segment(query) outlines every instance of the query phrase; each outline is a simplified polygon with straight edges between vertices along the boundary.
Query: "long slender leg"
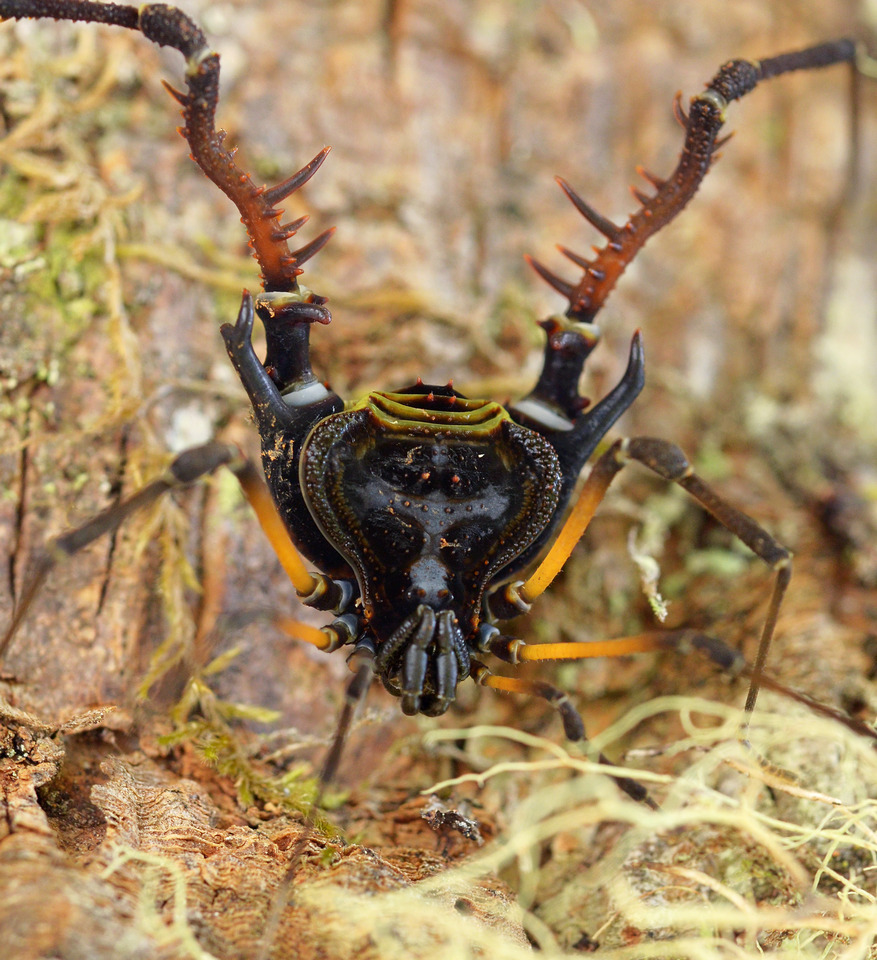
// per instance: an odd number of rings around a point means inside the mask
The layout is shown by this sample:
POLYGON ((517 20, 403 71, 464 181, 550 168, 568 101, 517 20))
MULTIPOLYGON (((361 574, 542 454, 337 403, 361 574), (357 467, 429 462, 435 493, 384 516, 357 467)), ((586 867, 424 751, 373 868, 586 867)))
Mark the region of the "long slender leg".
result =
POLYGON ((344 702, 339 718, 332 744, 319 773, 316 796, 305 821, 303 830, 291 852, 284 875, 273 897, 265 922, 255 960, 267 960, 276 937, 284 911, 290 900, 293 882, 306 846, 313 835, 316 824, 317 811, 326 789, 333 781, 338 769, 349 731, 359 705, 366 696, 374 675, 374 651, 364 643, 360 643, 350 657, 349 664, 354 673, 346 689, 344 702))
MULTIPOLYGON (((653 631, 621 638, 589 642, 530 644, 513 637, 498 635, 491 640, 488 648, 490 653, 507 663, 514 664, 555 660, 573 660, 622 656, 667 650, 673 650, 684 655, 694 651, 706 656, 720 668, 734 676, 755 676, 756 667, 748 663, 742 655, 720 639, 696 630, 684 629, 669 631, 653 631)), ((842 724, 857 734, 877 741, 877 730, 865 723, 784 684, 767 674, 758 673, 759 685, 778 693, 807 707, 813 712, 842 724)), ((512 689, 492 681, 489 685, 504 689, 512 689)), ((494 678, 507 685, 510 681, 506 678, 494 678)))
MULTIPOLYGON (((70 557, 102 536, 115 532, 129 517, 153 504, 169 491, 190 485, 221 467, 226 467, 236 476, 268 539, 303 602, 321 609, 341 609, 349 600, 349 591, 344 584, 308 572, 276 510, 256 467, 244 458, 236 446, 219 442, 212 442, 183 452, 172 461, 164 475, 121 502, 110 507, 80 526, 56 538, 48 544, 23 589, 9 626, 0 640, 0 659, 4 655, 18 628, 50 572, 57 563, 70 557)), ((313 643, 323 649, 334 649, 340 640, 335 625, 322 629, 322 642, 313 634, 299 634, 298 638, 313 643)))
MULTIPOLYGON (((573 705, 567 693, 544 681, 535 681, 495 675, 481 662, 473 662, 472 677, 480 685, 504 692, 517 693, 538 697, 549 703, 560 714, 566 738, 572 742, 587 743, 587 738, 583 721, 580 715, 573 705)), ((633 779, 619 776, 616 781, 621 789, 637 802, 642 802, 654 809, 658 809, 657 804, 652 800, 644 787, 633 779)), ((611 766, 615 765, 604 754, 598 753, 598 762, 611 766)))
POLYGON ((16 605, 11 622, 0 642, 0 658, 4 654, 15 633, 48 575, 57 563, 70 557, 104 535, 113 533, 132 515, 154 503, 170 490, 189 484, 240 456, 236 448, 220 443, 212 443, 183 452, 172 462, 163 476, 153 481, 130 497, 106 509, 85 523, 49 542, 26 583, 16 605))
POLYGON ((750 682, 745 708, 748 715, 755 707, 762 672, 774 633, 780 607, 791 576, 791 553, 746 514, 729 504, 696 474, 682 451, 675 445, 664 440, 651 438, 626 438, 615 442, 596 462, 582 489, 580 496, 546 556, 526 581, 509 584, 489 600, 490 611, 501 620, 528 609, 533 600, 547 588, 568 558, 590 522, 614 478, 627 463, 636 460, 663 478, 681 486, 725 527, 754 552, 776 574, 750 682))
MULTIPOLYGON (((733 675, 747 675, 754 678, 756 668, 748 663, 741 654, 719 639, 695 630, 677 630, 652 632, 602 641, 538 644, 527 644, 524 640, 498 634, 488 644, 488 651, 502 661, 515 665, 525 662, 613 657, 665 650, 673 650, 685 654, 695 651, 705 655, 721 669, 733 675)), ((583 721, 567 693, 546 682, 494 675, 484 664, 476 661, 473 665, 472 676, 478 684, 503 692, 518 693, 539 697, 551 705, 560 714, 566 738, 573 742, 587 742, 583 721)), ((760 685, 781 694, 871 740, 877 740, 877 731, 867 724, 785 685, 766 674, 758 673, 760 685)), ((618 786, 633 799, 658 809, 642 785, 631 778, 617 777, 618 786)), ((600 763, 612 765, 610 760, 601 753, 598 758, 600 763)))

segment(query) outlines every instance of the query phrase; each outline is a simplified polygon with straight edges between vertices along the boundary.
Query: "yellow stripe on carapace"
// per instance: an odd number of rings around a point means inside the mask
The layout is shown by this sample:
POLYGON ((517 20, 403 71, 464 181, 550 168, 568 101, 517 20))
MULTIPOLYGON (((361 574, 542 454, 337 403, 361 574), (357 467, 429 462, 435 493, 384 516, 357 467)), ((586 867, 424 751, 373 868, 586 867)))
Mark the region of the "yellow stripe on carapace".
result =
POLYGON ((472 433, 486 437, 505 420, 510 420, 510 415, 501 405, 493 401, 473 400, 456 397, 450 409, 441 409, 440 405, 432 405, 427 394, 399 394, 373 392, 352 408, 368 408, 378 420, 391 428, 402 430, 417 428, 452 434, 472 433))

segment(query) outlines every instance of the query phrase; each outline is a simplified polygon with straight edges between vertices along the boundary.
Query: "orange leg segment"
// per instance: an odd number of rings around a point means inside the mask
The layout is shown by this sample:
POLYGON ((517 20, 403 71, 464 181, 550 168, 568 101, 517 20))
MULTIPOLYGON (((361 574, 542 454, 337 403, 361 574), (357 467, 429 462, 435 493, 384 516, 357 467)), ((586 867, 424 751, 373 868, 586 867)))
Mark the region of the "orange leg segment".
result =
MULTIPOLYGON (((326 577, 309 573, 291 539, 255 466, 244 458, 236 446, 219 442, 211 442, 182 452, 173 460, 162 477, 150 483, 125 500, 111 506, 87 522, 50 541, 22 589, 10 624, 0 640, 0 657, 2 657, 47 577, 57 563, 70 557, 102 536, 112 534, 132 515, 150 506, 171 490, 187 486, 225 466, 234 474, 280 561, 302 600, 322 608, 331 608, 341 595, 341 588, 326 577)), ((330 628, 318 638, 311 627, 294 635, 323 649, 334 649, 338 633, 330 628)))
MULTIPOLYGON (((742 655, 718 638, 693 630, 684 630, 648 632, 617 639, 589 642, 530 644, 513 637, 498 635, 489 644, 489 652, 501 660, 511 664, 566 659, 581 659, 620 656, 665 650, 673 650, 683 655, 695 651, 707 656, 718 667, 734 676, 739 675, 754 678, 758 669, 758 684, 807 707, 815 713, 840 723, 857 734, 872 740, 877 740, 877 732, 869 725, 784 684, 747 662, 742 655)), ((561 700, 568 702, 565 694, 558 690, 548 694, 544 690, 555 690, 546 684, 490 675, 489 679, 475 678, 483 685, 508 692, 527 693, 545 698, 562 713, 567 738, 573 739, 563 710, 573 709, 571 703, 562 706, 561 700)))
POLYGON ((344 620, 337 620, 332 624, 321 627, 315 627, 310 624, 282 615, 275 615, 272 619, 272 623, 287 636, 297 641, 308 643, 320 650, 327 653, 333 652, 353 639, 352 634, 344 629, 344 620))
MULTIPOLYGON (((681 486, 719 522, 754 552, 775 574, 773 589, 764 622, 744 711, 751 713, 755 705, 761 677, 775 629, 782 601, 791 577, 791 553, 751 518, 731 505, 695 474, 683 452, 675 445, 663 440, 651 438, 626 438, 617 441, 598 459, 583 486, 579 498, 545 557, 526 581, 509 584, 491 600, 491 609, 500 620, 530 609, 529 605, 545 590, 559 572, 588 526, 613 479, 628 462, 637 461, 663 478, 681 486)), ((654 644, 627 651, 619 647, 616 653, 609 649, 602 653, 568 653, 538 657, 546 659, 563 657, 616 655, 658 648, 658 641, 650 641, 654 644)))
POLYGON ((279 515, 265 483, 255 466, 249 460, 239 460, 229 466, 238 481, 245 496, 252 508, 268 540, 300 597, 307 597, 316 589, 318 581, 306 568, 303 559, 293 544, 285 525, 279 515))
POLYGON ((529 604, 544 592, 560 571, 584 533, 605 496, 612 481, 625 463, 615 455, 620 448, 620 440, 596 462, 585 482, 573 509, 562 526, 548 553, 519 591, 521 599, 525 604, 529 604))

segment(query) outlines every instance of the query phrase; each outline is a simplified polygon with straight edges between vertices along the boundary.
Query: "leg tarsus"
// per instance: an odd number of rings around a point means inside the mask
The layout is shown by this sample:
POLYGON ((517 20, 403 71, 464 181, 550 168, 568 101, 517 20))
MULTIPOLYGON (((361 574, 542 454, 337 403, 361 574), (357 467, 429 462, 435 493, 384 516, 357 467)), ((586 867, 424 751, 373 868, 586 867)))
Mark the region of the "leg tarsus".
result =
MULTIPOLYGON (((584 723, 579 713, 574 706, 568 694, 555 686, 543 681, 497 676, 491 673, 487 667, 479 662, 473 662, 472 677, 481 685, 505 692, 520 693, 538 697, 544 700, 560 714, 566 738, 572 742, 588 744, 584 723)), ((628 777, 612 775, 620 789, 634 800, 643 803, 653 809, 660 809, 646 789, 636 781, 628 777)), ((616 766, 604 754, 599 753, 597 758, 599 763, 609 766, 616 766)))
POLYGON ((293 882, 306 847, 314 832, 319 804, 337 772, 346 740, 357 708, 367 693, 374 675, 374 652, 364 645, 358 645, 350 661, 355 673, 347 685, 344 702, 330 749, 319 772, 315 799, 310 812, 307 816, 300 836, 292 849, 284 875, 274 895, 264 923, 262 936, 254 960, 266 960, 271 953, 283 913, 291 898, 293 882))
POLYGON ((755 707, 764 667, 766 663, 781 605, 790 581, 792 571, 791 558, 775 567, 776 577, 767 614, 763 626, 759 646, 752 671, 750 684, 744 709, 747 715, 751 715, 755 707))

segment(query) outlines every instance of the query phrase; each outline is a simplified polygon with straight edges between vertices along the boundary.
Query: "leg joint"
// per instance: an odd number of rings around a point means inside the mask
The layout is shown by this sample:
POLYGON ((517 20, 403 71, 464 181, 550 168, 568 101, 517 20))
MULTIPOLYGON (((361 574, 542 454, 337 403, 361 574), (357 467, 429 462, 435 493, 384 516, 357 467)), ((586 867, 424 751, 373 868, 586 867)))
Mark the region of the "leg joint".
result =
POLYGON ((213 472, 221 466, 230 466, 243 457, 234 445, 217 442, 211 442, 182 452, 172 461, 167 471, 166 482, 172 486, 188 485, 213 472))
POLYGON ((685 479, 694 472, 684 452, 676 445, 662 439, 643 437, 639 438, 631 438, 626 441, 626 453, 628 458, 636 460, 663 478, 675 482, 685 479))

